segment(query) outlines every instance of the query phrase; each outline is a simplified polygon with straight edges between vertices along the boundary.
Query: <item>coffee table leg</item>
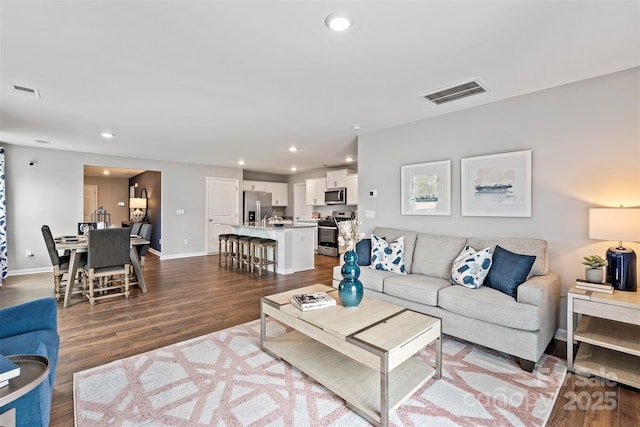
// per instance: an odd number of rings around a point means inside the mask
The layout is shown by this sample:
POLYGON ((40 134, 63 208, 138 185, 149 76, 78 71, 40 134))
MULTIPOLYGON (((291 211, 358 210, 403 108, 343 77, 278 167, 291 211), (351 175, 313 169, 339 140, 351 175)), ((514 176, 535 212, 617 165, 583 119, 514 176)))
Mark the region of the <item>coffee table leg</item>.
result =
POLYGON ((380 413, 380 425, 383 427, 389 426, 389 370, 388 353, 384 352, 381 357, 380 376, 380 390, 381 394, 380 413))
POLYGON ((440 379, 441 377, 442 365, 442 342, 441 333, 440 335, 436 340, 436 360, 435 375, 436 379, 440 379))
POLYGON ((264 343, 266 339, 266 316, 263 309, 263 304, 264 304, 261 300, 260 307, 261 331, 260 332, 260 343, 262 349, 264 343))

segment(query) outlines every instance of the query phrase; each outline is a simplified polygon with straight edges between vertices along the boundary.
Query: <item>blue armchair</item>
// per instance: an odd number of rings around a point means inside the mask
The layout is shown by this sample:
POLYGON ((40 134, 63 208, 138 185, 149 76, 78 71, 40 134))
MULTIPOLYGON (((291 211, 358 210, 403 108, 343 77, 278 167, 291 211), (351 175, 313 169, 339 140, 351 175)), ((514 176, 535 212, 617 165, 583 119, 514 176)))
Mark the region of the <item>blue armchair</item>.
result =
POLYGON ((0 310, 0 354, 7 356, 17 354, 35 354, 49 358, 50 370, 48 377, 35 389, 18 399, 0 408, 0 414, 11 408, 16 408, 16 426, 27 426, 32 427, 41 426, 45 427, 49 425, 52 400, 53 387, 56 371, 60 341, 57 331, 57 306, 54 298, 44 298, 0 310))

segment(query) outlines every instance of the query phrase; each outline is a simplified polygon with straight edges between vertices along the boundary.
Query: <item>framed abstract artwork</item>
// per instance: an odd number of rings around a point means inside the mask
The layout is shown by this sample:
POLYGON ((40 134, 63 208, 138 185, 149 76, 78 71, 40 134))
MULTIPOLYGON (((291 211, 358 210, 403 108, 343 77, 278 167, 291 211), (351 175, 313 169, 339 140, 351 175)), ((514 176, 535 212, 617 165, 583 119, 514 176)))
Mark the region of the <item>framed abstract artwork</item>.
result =
POLYGON ((441 161, 401 166, 401 214, 406 215, 451 215, 451 160, 441 161))
POLYGON ((522 151, 466 158, 461 159, 461 216, 527 217, 531 217, 532 184, 531 173, 531 165, 532 153, 530 149, 522 151))

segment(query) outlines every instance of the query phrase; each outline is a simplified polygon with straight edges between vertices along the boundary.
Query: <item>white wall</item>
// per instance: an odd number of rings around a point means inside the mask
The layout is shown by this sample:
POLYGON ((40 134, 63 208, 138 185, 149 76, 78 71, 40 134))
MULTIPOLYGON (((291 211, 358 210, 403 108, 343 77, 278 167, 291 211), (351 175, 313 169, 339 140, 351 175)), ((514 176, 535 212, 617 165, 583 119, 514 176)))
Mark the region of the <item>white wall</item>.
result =
POLYGON ((3 144, 6 152, 7 214, 7 234, 9 273, 36 271, 51 266, 40 230, 41 225, 48 224, 55 235, 74 234, 83 214, 83 169, 85 164, 127 168, 154 170, 162 173, 162 257, 168 257, 192 254, 205 254, 206 177, 213 177, 237 179, 242 184, 242 169, 229 168, 111 156, 3 144), (32 249, 34 257, 24 257, 26 249, 32 249), (176 215, 176 209, 184 209, 185 215, 176 215), (36 163, 32 166, 27 165, 31 161, 36 163), (184 246, 185 238, 190 242, 184 246))
MULTIPOLYGON (((588 207, 608 206, 640 207, 640 67, 422 121, 361 136, 359 140, 359 211, 365 233, 370 232, 375 225, 416 230, 427 233, 467 236, 535 237, 548 240, 550 269, 562 275, 562 296, 584 272, 581 262, 583 254, 604 254, 611 243, 588 239, 588 207), (533 202, 531 218, 508 218, 462 217, 460 213, 460 158, 532 149, 533 202), (400 214, 400 165, 452 159, 452 215, 443 217, 427 216, 404 216, 400 214), (375 210, 375 220, 365 220, 365 210, 375 210), (378 199, 367 198, 369 189, 378 189, 378 199)), ((640 256, 640 244, 632 242, 631 246, 640 256)), ((561 329, 567 323, 563 304, 561 329)))

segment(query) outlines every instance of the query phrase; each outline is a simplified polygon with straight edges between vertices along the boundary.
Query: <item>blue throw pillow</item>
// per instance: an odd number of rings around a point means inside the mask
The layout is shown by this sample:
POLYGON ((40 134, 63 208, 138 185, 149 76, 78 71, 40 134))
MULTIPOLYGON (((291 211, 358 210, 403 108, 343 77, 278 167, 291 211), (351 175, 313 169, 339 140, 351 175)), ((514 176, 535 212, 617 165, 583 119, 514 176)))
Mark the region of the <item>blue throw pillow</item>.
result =
POLYGON ((535 261, 536 256, 517 254, 509 251, 499 246, 496 246, 492 258, 492 265, 484 282, 484 285, 498 290, 514 298, 517 298, 517 290, 518 286, 525 282, 530 271, 535 261))
POLYGON ((371 263, 371 239, 363 239, 357 243, 355 248, 358 259, 356 263, 360 266, 369 266, 371 263))

